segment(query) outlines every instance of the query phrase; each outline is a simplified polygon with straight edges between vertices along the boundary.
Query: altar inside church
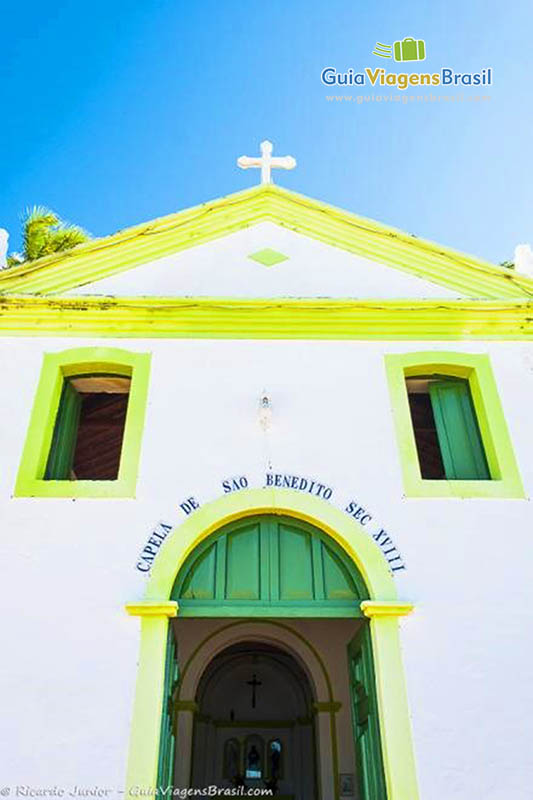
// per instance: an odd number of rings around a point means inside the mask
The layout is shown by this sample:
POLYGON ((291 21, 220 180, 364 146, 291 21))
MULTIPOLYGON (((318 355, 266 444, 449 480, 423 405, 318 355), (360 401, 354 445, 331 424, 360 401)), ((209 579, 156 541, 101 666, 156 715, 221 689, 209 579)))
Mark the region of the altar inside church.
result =
POLYGON ((219 786, 274 790, 276 794, 270 796, 285 800, 316 797, 313 699, 308 679, 304 671, 291 655, 266 643, 242 642, 229 648, 213 659, 200 682, 197 695, 198 712, 195 719, 192 785, 198 788, 212 782, 219 786), (214 764, 214 772, 207 778, 206 764, 214 764))

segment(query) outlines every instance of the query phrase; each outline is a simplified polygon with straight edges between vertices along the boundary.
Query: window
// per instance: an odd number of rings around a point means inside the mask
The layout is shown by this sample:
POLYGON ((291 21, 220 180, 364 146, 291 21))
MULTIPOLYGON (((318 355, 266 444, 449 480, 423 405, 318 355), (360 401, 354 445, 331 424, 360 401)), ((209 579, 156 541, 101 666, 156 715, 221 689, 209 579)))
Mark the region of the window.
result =
POLYGON ((147 393, 150 355, 109 348, 80 348, 63 352, 45 355, 15 490, 16 496, 88 497, 134 497, 147 393))
POLYGON ((116 480, 118 476, 131 378, 114 375, 72 377, 65 380, 55 424, 53 437, 44 478, 46 480, 116 480))
POLYGON ((468 380, 435 375, 411 377, 406 378, 407 392, 421 475, 423 479, 450 480, 490 480, 489 470, 472 400, 468 380))
POLYGON ((385 356, 406 497, 524 497, 524 492, 488 356, 436 351, 385 356))

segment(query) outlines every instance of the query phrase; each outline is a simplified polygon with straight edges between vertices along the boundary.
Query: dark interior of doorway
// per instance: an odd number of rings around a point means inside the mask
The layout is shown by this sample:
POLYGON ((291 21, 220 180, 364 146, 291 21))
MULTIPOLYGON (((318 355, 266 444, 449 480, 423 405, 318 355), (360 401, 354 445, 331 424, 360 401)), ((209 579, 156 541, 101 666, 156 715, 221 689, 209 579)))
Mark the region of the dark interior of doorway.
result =
POLYGON ((273 797, 289 800, 314 800, 316 796, 316 753, 312 687, 304 669, 291 654, 269 644, 256 642, 241 642, 226 649, 215 657, 205 671, 199 683, 196 700, 198 707, 194 729, 191 786, 199 788, 208 786, 262 788, 272 789, 273 797))

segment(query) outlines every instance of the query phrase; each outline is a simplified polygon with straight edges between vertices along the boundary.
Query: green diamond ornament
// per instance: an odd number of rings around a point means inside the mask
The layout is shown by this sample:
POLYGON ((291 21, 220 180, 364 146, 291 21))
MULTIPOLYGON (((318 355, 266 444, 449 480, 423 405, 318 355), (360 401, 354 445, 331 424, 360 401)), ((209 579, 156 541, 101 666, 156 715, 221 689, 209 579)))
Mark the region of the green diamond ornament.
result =
POLYGON ((247 256, 251 259, 265 266, 273 266, 288 259, 289 257, 271 248, 265 248, 247 256))

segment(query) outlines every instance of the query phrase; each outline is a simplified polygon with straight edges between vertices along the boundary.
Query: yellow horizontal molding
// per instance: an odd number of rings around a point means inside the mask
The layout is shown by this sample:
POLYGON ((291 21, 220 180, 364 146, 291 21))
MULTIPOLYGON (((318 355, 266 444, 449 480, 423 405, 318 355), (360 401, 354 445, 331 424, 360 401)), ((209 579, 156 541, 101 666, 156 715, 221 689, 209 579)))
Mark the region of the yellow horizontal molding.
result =
POLYGON ((387 601, 372 601, 368 600, 361 603, 361 609, 366 617, 372 618, 375 617, 397 617, 409 615, 413 612, 414 608, 413 604, 405 602, 387 601))
POLYGON ((0 335, 13 336, 85 336, 123 338, 220 338, 243 339, 392 339, 442 340, 465 339, 523 340, 533 338, 533 301, 407 300, 304 299, 170 298, 113 298, 93 297, 53 298, 22 295, 0 298, 0 335))
POLYGON ((411 235, 399 230, 274 185, 263 185, 227 196, 78 246, 67 252, 48 256, 33 262, 0 273, 0 294, 27 292, 39 294, 59 293, 80 287, 132 268, 213 240, 258 223, 268 221, 352 253, 388 265, 471 297, 490 298, 533 298, 533 279, 477 258, 411 235))
POLYGON ((79 499, 83 498, 108 500, 115 499, 133 499, 135 495, 135 486, 133 482, 121 480, 45 480, 29 476, 26 471, 26 458, 22 465, 23 469, 19 472, 15 489, 15 497, 29 497, 67 499, 79 499))
POLYGON ((179 607, 177 601, 142 601, 136 602, 126 603, 125 608, 128 614, 132 616, 147 617, 176 617, 178 613, 179 607))

